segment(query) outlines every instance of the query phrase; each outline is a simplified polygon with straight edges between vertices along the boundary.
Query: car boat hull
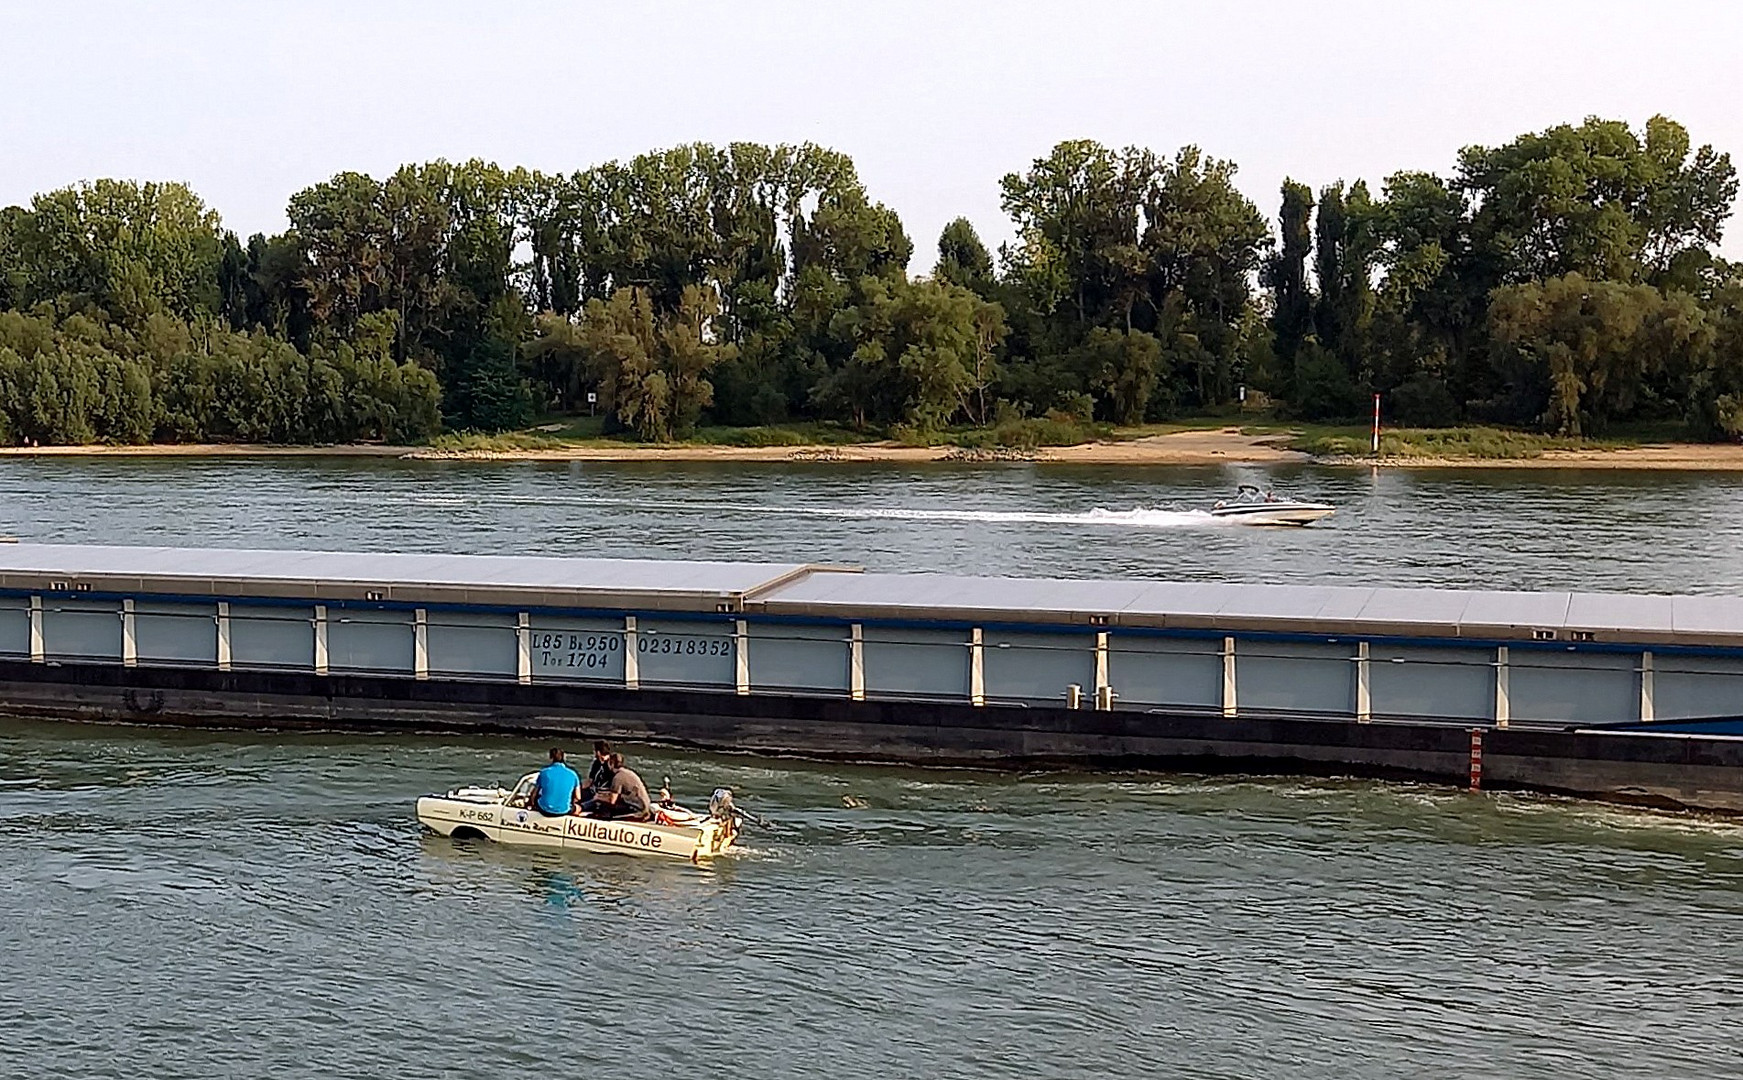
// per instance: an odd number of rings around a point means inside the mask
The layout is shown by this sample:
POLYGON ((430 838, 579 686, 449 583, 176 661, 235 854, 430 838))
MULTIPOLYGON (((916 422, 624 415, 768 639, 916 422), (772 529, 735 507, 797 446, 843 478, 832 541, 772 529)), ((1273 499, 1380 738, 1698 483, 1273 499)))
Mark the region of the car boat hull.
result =
POLYGON ((1215 518, 1242 524, 1259 525, 1306 525, 1330 516, 1335 513, 1335 508, 1329 505, 1316 503, 1276 502, 1272 503, 1234 504, 1214 509, 1209 513, 1215 518))
POLYGON ((1334 514, 1336 509, 1329 504, 1303 501, 1280 497, 1273 492, 1265 492, 1256 484, 1241 484, 1234 499, 1216 504, 1209 512, 1214 519, 1233 523, 1255 525, 1281 525, 1304 526, 1334 514))
POLYGON ((724 854, 731 849, 739 831, 734 817, 696 814, 678 807, 656 807, 655 820, 644 822, 599 819, 578 814, 551 816, 524 805, 524 798, 502 788, 462 788, 445 794, 420 797, 415 808, 420 822, 437 834, 458 839, 483 839, 504 844, 594 852, 627 854, 698 862, 724 854))

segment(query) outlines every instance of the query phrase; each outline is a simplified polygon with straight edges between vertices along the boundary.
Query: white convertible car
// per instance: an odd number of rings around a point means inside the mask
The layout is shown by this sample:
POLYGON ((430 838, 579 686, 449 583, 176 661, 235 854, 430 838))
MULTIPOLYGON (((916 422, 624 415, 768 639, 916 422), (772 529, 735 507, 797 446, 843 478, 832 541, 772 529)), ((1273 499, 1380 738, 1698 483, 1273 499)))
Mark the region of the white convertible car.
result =
POLYGON ((600 819, 576 814, 550 817, 528 805, 536 774, 527 774, 512 791, 498 787, 463 787, 444 794, 419 797, 416 809, 418 820, 436 833, 458 839, 485 839, 502 843, 599 852, 611 852, 698 861, 723 854, 733 847, 741 822, 729 788, 715 789, 707 815, 697 813, 664 801, 654 807, 652 820, 639 822, 600 819))

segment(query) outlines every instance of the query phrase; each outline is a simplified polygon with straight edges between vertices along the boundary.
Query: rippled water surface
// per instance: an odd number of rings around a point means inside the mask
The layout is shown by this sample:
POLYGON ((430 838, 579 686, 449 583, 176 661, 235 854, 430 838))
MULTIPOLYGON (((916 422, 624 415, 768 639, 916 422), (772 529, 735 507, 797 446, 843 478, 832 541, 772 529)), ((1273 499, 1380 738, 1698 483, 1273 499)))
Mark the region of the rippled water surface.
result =
POLYGON ((406 812, 417 793, 468 777, 508 779, 534 759, 534 747, 493 741, 244 736, 15 724, 0 734, 0 939, 9 997, 0 1071, 21 1076, 513 1075, 556 1055, 578 1070, 596 1047, 619 1047, 642 1076, 1544 1076, 1736 1076, 1743 945, 1743 831, 1733 825, 1546 800, 1368 783, 1150 777, 1099 778, 858 769, 647 752, 643 769, 692 794, 725 781, 778 826, 753 838, 754 851, 702 870, 613 856, 550 855, 424 838, 406 812))
MULTIPOLYGON (((1160 776, 1016 776, 825 765, 636 749, 643 771, 695 799, 722 782, 775 822, 745 853, 708 869, 467 845, 421 836, 409 809, 416 794, 474 780, 507 780, 536 763, 542 748, 514 740, 200 734, 0 720, 0 1077, 88 1077, 581 1075, 688 1076, 1743 1077, 1743 825, 1540 798, 1380 783, 1160 776)), ((1743 482, 1684 474, 1160 470, 510 465, 314 462, 0 461, 0 531, 32 540, 829 560, 894 570, 1743 592, 1743 482), (1212 525, 1193 511, 1249 477, 1343 507, 1324 527, 1274 532, 1212 525)))
POLYGON ((1682 591, 1743 591, 1743 474, 1509 470, 1369 471, 1304 468, 1098 468, 1030 465, 904 468, 884 465, 510 464, 334 460, 0 460, 0 530, 31 540, 54 541, 828 561, 888 570, 1055 576, 1135 576, 1287 582, 1682 591), (1214 523, 1202 512, 1244 480, 1339 505, 1338 515, 1310 529, 1270 530, 1214 523))

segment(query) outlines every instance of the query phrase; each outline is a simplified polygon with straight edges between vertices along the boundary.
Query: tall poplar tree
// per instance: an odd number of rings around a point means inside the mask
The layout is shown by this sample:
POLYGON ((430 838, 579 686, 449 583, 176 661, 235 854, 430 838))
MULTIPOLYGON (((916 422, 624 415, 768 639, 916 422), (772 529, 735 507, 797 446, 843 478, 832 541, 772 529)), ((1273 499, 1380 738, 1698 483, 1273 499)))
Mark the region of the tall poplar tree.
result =
POLYGON ((1307 185, 1286 179, 1281 188, 1282 201, 1279 216, 1279 249, 1265 268, 1264 279, 1273 297, 1272 326, 1276 341, 1275 351, 1285 373, 1291 371, 1302 343, 1313 330, 1313 294, 1308 280, 1307 265, 1313 246, 1311 219, 1314 203, 1312 191, 1307 185))

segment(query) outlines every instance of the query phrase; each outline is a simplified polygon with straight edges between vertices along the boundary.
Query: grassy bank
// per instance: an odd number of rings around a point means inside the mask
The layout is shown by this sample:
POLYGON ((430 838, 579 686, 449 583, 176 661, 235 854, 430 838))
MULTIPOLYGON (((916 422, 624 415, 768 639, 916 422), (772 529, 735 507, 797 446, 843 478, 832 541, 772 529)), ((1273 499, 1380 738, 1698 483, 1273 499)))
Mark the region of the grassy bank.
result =
POLYGON ((421 447, 370 443, 327 446, 280 446, 249 444, 96 445, 0 448, 0 456, 150 456, 179 457, 386 456, 434 459, 777 462, 798 461, 887 462, 891 463, 1041 461, 1078 465, 1147 466, 1254 464, 1315 461, 1340 465, 1519 467, 1743 471, 1743 444, 1704 444, 1649 431, 1614 433, 1599 439, 1567 439, 1495 428, 1403 429, 1385 432, 1380 460, 1368 455, 1367 433, 1356 427, 1310 427, 1257 423, 1240 426, 1217 417, 1120 429, 1053 427, 1046 421, 1017 428, 957 429, 920 440, 806 425, 698 431, 687 442, 654 444, 606 436, 594 426, 566 421, 495 435, 453 434, 421 447))
POLYGON ((487 434, 472 432, 449 433, 437 437, 428 444, 432 450, 459 452, 503 452, 595 448, 672 447, 676 446, 773 447, 834 446, 874 442, 882 436, 857 433, 838 425, 813 423, 743 427, 701 427, 686 438, 670 443, 648 443, 622 432, 606 434, 602 417, 582 417, 556 420, 518 431, 487 434))
MULTIPOLYGON (((1079 446, 1092 443, 1132 443, 1171 435, 1237 429, 1241 435, 1321 459, 1370 458, 1371 434, 1366 426, 1305 424, 1229 411, 1127 428, 1060 417, 1026 418, 993 425, 920 432, 909 429, 859 430, 833 423, 800 423, 746 427, 701 427, 684 439, 664 444, 646 444, 625 433, 605 434, 602 418, 561 418, 520 431, 495 434, 461 433, 440 436, 430 444, 433 451, 492 453, 555 451, 574 448, 607 449, 705 447, 750 448, 884 446, 1033 450, 1079 446)), ((1535 459, 1551 451, 1596 452, 1626 450, 1655 445, 1700 445, 1680 423, 1622 427, 1598 437, 1568 437, 1490 426, 1382 429, 1380 457, 1393 460, 1512 461, 1535 459)))
POLYGON ((559 419, 519 431, 490 434, 466 432, 441 435, 430 443, 431 450, 461 452, 500 452, 554 450, 570 448, 686 447, 709 446, 746 448, 835 447, 885 443, 908 447, 960 447, 966 449, 1028 449, 1075 446, 1087 443, 1185 429, 1176 425, 1116 431, 1113 426, 1058 418, 1026 418, 988 426, 964 426, 923 433, 912 429, 858 430, 840 424, 811 422, 747 427, 701 426, 685 438, 664 444, 643 442, 626 433, 605 434, 602 418, 559 419))
MULTIPOLYGON (((1230 411, 1125 428, 1055 416, 925 433, 908 430, 859 430, 832 423, 799 423, 750 427, 703 427, 679 442, 647 443, 621 432, 605 433, 602 417, 561 417, 518 431, 489 434, 462 432, 441 435, 420 447, 368 443, 319 446, 237 444, 97 445, 0 449, 0 455, 276 455, 460 457, 588 457, 627 461, 640 457, 777 461, 795 457, 823 460, 1008 460, 1013 458, 1112 464, 1199 464, 1316 459, 1330 463, 1371 461, 1369 429, 1361 426, 1304 424, 1230 411)), ((1380 460, 1390 464, 1525 464, 1552 455, 1544 464, 1565 464, 1577 456, 1584 464, 1641 468, 1743 467, 1743 445, 1699 443, 1681 424, 1620 427, 1600 437, 1570 438, 1489 426, 1385 429, 1382 434, 1380 460)))
MULTIPOLYGON (((1570 437, 1488 426, 1382 429, 1379 455, 1383 458, 1463 460, 1520 460, 1540 457, 1548 451, 1612 451, 1634 449, 1649 445, 1696 444, 1685 427, 1677 423, 1622 427, 1598 437, 1570 437)), ((1249 427, 1247 432, 1262 435, 1274 429, 1279 436, 1286 436, 1290 448, 1321 458, 1370 457, 1372 445, 1369 427, 1303 425, 1290 428, 1249 427)))

